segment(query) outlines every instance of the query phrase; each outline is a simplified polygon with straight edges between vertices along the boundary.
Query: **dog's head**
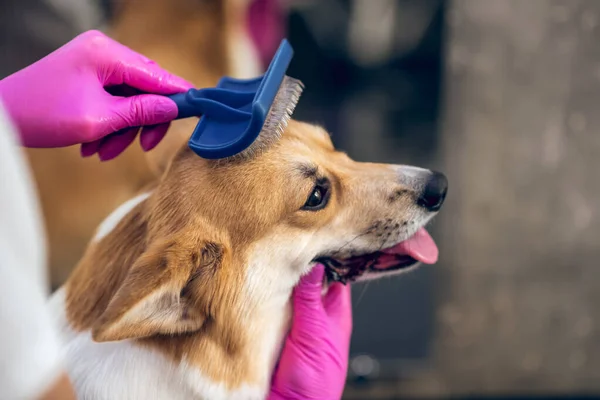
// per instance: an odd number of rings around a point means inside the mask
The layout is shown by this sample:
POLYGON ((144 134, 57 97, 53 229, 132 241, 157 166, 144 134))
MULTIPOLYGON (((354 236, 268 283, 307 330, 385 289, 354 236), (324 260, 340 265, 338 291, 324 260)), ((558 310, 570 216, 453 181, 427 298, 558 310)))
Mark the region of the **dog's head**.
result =
MULTIPOLYGON (((327 133, 317 126, 291 121, 281 140, 265 151, 250 158, 227 161, 203 160, 185 147, 175 157, 158 186, 147 199, 134 208, 110 233, 91 246, 88 257, 96 264, 104 258, 109 265, 95 268, 122 268, 122 272, 111 272, 111 283, 95 283, 116 287, 96 308, 104 311, 93 322, 95 339, 111 340, 152 335, 158 333, 176 333, 199 329, 208 319, 218 323, 220 314, 234 313, 233 318, 242 318, 249 308, 289 297, 292 288, 316 261, 327 265, 328 279, 345 281, 367 279, 405 270, 421 262, 432 263, 437 260, 437 248, 423 227, 440 209, 446 194, 447 182, 443 175, 414 167, 356 162, 334 148, 327 133)), ((79 281, 80 291, 87 286, 79 281)))
MULTIPOLYGON (((193 186, 201 191, 208 187, 210 193, 197 194, 206 198, 206 204, 221 204, 215 208, 213 225, 224 228, 229 238, 245 249, 247 274, 257 276, 261 282, 274 271, 258 272, 264 267, 270 269, 276 265, 281 281, 289 277, 294 284, 314 261, 322 262, 327 266, 328 278, 344 282, 369 279, 407 269, 421 262, 432 264, 437 261, 437 247, 423 227, 441 208, 447 192, 447 180, 443 174, 411 166, 362 163, 352 160, 344 153, 336 151, 327 132, 319 127, 293 121, 281 141, 267 152, 254 158, 207 168, 198 168, 202 162, 189 151, 170 173, 179 177, 171 181, 180 181, 184 175, 197 177, 196 170, 203 169, 206 175, 193 186)), ((206 215, 205 205, 201 203, 199 213, 206 215)))

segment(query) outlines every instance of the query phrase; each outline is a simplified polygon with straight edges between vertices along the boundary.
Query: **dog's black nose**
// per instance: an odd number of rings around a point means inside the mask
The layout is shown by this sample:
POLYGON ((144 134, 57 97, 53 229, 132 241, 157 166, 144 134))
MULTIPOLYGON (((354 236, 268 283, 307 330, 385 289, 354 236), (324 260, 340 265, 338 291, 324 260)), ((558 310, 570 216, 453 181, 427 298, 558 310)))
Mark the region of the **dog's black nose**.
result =
POLYGON ((418 205, 432 212, 438 211, 441 207, 445 199, 447 193, 448 183, 446 176, 444 174, 437 172, 432 172, 431 176, 428 179, 424 189, 417 201, 418 205))

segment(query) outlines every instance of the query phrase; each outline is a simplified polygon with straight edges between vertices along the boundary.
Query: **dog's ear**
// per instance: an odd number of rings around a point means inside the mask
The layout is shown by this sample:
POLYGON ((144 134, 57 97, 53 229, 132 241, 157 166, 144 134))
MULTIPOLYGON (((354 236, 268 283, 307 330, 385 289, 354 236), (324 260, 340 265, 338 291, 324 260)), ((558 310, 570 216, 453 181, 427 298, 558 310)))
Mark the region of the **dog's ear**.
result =
POLYGON ((134 263, 103 313, 95 322, 92 328, 92 337, 99 342, 148 337, 158 334, 175 334, 195 331, 201 328, 208 315, 207 304, 203 302, 203 297, 198 295, 214 276, 223 260, 224 252, 222 246, 203 240, 196 234, 179 233, 166 239, 154 240, 134 263))

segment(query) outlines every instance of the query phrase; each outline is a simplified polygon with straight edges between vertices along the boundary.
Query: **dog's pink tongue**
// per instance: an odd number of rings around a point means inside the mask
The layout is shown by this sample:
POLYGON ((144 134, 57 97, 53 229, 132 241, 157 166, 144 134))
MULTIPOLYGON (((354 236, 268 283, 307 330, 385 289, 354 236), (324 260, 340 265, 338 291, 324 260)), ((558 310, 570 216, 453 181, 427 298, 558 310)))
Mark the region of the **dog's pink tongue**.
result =
POLYGON ((384 253, 394 254, 407 255, 425 264, 433 264, 437 262, 439 251, 434 241, 428 232, 424 228, 420 228, 412 237, 402 242, 391 248, 383 250, 384 253))

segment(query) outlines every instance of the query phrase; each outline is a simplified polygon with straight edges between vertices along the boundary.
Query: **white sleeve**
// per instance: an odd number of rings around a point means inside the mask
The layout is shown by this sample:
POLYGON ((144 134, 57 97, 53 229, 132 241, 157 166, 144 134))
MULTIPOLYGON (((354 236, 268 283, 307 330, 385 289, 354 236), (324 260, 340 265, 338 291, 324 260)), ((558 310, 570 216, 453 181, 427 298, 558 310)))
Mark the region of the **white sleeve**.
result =
POLYGON ((49 292, 47 280, 45 240, 37 198, 23 152, 17 142, 14 129, 0 103, 0 399, 13 400, 34 399, 45 392, 61 372, 58 341, 46 304, 49 292))

